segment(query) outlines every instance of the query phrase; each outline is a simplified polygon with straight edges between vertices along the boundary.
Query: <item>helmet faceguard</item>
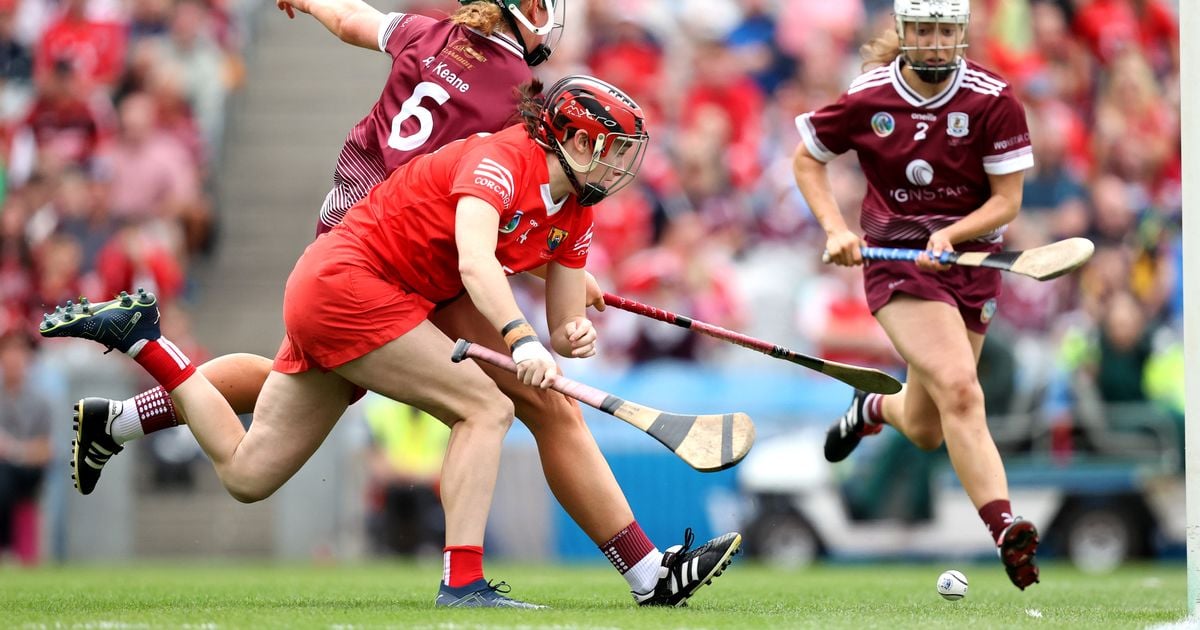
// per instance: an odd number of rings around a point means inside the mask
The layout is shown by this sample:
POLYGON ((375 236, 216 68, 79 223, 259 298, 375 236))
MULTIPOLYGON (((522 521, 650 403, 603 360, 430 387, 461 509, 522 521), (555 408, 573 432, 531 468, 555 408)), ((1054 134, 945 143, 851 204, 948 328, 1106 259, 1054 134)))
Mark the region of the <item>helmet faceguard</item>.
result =
MULTIPOLYGON (((535 66, 547 60, 561 39, 565 18, 565 10, 566 0, 537 0, 539 7, 547 12, 547 18, 543 24, 534 24, 521 10, 521 0, 485 0, 500 6, 505 19, 522 49, 526 63, 531 66, 535 66), (518 24, 522 25, 543 40, 530 49, 520 31, 518 24)), ((469 4, 478 0, 459 0, 461 4, 469 4)))
POLYGON ((931 83, 939 83, 952 76, 957 69, 967 47, 966 37, 970 14, 970 0, 895 0, 894 5, 896 29, 904 62, 911 67, 922 80, 931 83), (922 45, 923 40, 932 45, 922 45), (949 26, 951 33, 944 33, 949 26))
POLYGON ((554 151, 575 191, 581 206, 592 206, 632 182, 640 167, 649 138, 641 109, 632 99, 614 86, 589 76, 571 75, 557 82, 548 90, 540 117, 538 143, 554 151), (585 162, 577 160, 566 147, 583 133, 592 147, 590 158, 585 162))

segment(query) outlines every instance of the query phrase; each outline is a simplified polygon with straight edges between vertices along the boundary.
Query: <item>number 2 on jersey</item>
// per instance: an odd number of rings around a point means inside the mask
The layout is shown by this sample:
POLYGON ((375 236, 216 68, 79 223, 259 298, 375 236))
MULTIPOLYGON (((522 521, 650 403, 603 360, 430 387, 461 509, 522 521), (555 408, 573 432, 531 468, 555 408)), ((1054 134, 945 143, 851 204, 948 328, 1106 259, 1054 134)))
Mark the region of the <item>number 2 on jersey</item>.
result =
POLYGON ((917 131, 914 136, 914 141, 921 141, 926 139, 928 130, 930 125, 926 122, 918 122, 916 126, 918 130, 917 131))
POLYGON ((417 85, 412 94, 402 105, 400 110, 392 119, 391 132, 388 139, 388 147, 402 151, 409 151, 417 149, 428 140, 433 130, 433 118, 430 110, 421 105, 422 100, 428 97, 433 99, 438 106, 444 104, 451 97, 443 87, 431 82, 422 82, 417 85), (401 127, 410 117, 415 117, 420 126, 414 133, 406 136, 401 134, 401 127))

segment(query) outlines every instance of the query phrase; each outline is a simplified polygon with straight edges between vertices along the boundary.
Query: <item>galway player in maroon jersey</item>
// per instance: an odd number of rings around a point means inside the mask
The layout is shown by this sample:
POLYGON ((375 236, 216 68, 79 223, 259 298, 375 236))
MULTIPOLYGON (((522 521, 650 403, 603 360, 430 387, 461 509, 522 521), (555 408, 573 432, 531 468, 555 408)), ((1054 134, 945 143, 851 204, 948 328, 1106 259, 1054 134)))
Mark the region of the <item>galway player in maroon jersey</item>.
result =
POLYGON ((945 443, 957 475, 988 528, 1012 582, 1022 590, 1039 580, 1034 558, 1039 536, 1033 524, 1012 515, 1004 466, 986 425, 983 394, 977 378, 977 361, 1002 286, 998 270, 942 266, 932 260, 945 251, 998 251, 1004 226, 1015 218, 1021 205, 1023 172, 1034 164, 1023 108, 1002 78, 964 57, 970 0, 894 0, 896 28, 863 47, 870 70, 856 79, 837 102, 796 119, 802 139, 793 162, 797 184, 827 235, 826 249, 832 261, 841 265, 863 265, 859 249, 864 240, 848 227, 834 199, 825 164, 840 154, 855 149, 868 185, 861 212, 861 225, 868 245, 926 249, 930 254, 917 263, 871 261, 863 270, 869 307, 909 366, 905 390, 892 396, 856 392, 849 409, 828 431, 824 452, 831 463, 846 458, 863 436, 877 433, 888 423, 921 448, 932 450, 945 443))

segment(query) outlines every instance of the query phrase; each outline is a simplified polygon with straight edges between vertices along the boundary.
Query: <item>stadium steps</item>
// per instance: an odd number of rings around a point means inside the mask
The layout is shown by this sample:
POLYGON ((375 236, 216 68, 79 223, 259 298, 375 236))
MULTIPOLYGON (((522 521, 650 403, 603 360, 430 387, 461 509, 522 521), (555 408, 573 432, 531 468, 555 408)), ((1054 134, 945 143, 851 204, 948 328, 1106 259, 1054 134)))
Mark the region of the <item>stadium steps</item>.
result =
POLYGON ((377 97, 388 68, 388 57, 342 43, 308 15, 289 20, 272 6, 263 6, 253 47, 247 62, 247 84, 230 101, 223 157, 216 167, 216 194, 220 224, 215 254, 194 271, 197 301, 192 322, 198 339, 215 354, 241 351, 273 356, 282 337, 281 307, 284 283, 297 257, 312 237, 319 206, 329 188, 337 153, 347 132, 377 97))
MULTIPOLYGON (((192 327, 197 338, 213 355, 250 351, 273 358, 282 337, 281 307, 284 283, 297 257, 312 238, 318 210, 330 185, 336 157, 345 135, 377 97, 388 68, 387 56, 343 44, 307 15, 289 21, 270 4, 260 10, 253 48, 247 60, 247 80, 241 92, 230 98, 222 158, 215 165, 215 189, 220 235, 213 255, 193 266, 192 327)), ((296 494, 306 494, 336 462, 321 461, 329 456, 321 452, 285 489, 265 502, 240 506, 224 492, 206 460, 195 462, 196 484, 193 491, 181 493, 151 491, 145 465, 137 482, 134 553, 143 557, 197 556, 236 557, 305 555, 312 540, 329 539, 319 533, 298 542, 292 530, 279 524, 296 510, 296 494), (305 479, 319 471, 318 479, 305 479)))

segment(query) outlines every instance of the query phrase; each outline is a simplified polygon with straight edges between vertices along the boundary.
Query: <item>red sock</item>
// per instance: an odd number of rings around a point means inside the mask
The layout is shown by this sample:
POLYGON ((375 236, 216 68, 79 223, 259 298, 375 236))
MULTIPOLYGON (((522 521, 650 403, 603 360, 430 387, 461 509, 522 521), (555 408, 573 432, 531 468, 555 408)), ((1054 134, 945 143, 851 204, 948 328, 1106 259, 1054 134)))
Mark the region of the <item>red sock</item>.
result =
POLYGON ((174 405, 169 393, 161 386, 136 395, 133 399, 139 420, 144 434, 149 434, 157 431, 179 425, 174 405))
POLYGON ((867 424, 886 424, 883 414, 883 395, 873 393, 867 395, 864 406, 864 419, 867 424))
POLYGON ((148 340, 144 343, 140 342, 131 347, 128 353, 137 362, 169 393, 195 372, 195 368, 187 357, 172 343, 165 336, 154 340, 148 340))
POLYGON ((635 521, 599 547, 613 565, 621 574, 625 574, 640 561, 656 548, 648 538, 638 523, 635 521))
POLYGON ((479 546, 446 546, 444 552, 443 583, 452 588, 460 587, 483 578, 483 548, 479 546))
POLYGON ((1006 499, 998 499, 985 504, 979 511, 979 515, 987 526, 993 539, 999 544, 1001 534, 1013 521, 1012 511, 1010 501, 1006 499))

